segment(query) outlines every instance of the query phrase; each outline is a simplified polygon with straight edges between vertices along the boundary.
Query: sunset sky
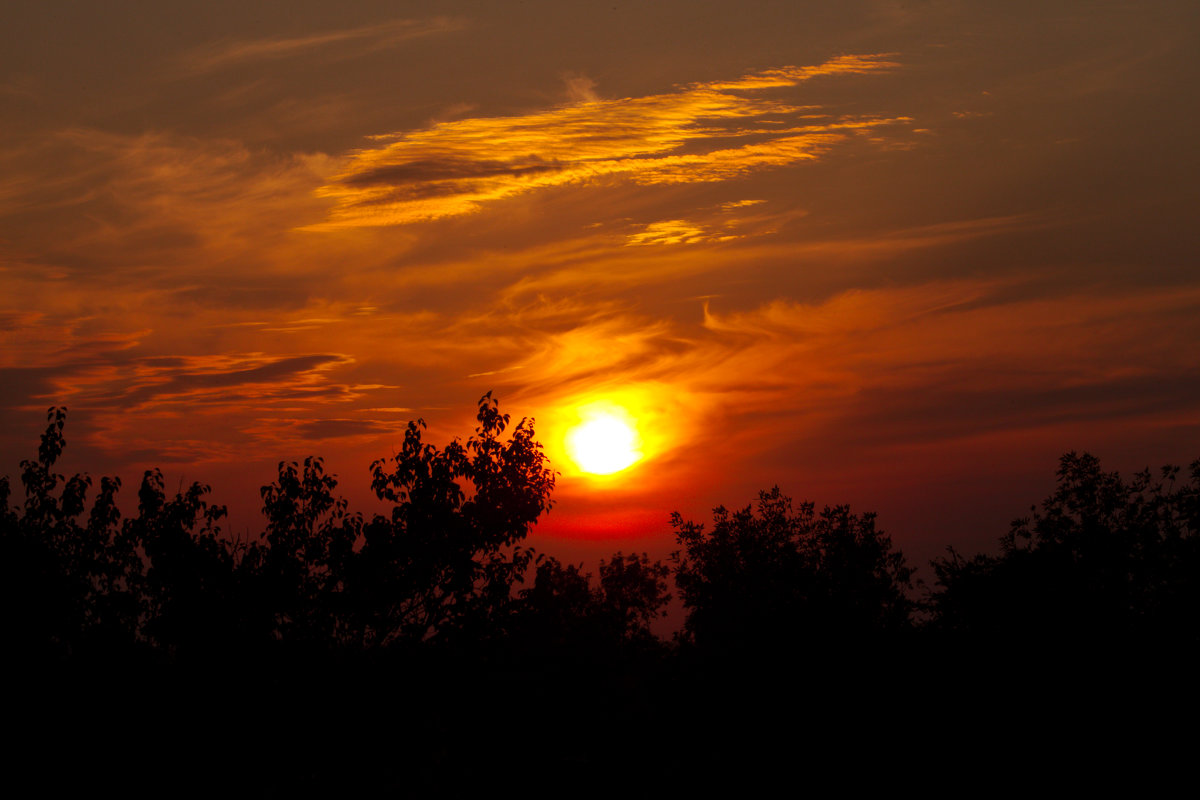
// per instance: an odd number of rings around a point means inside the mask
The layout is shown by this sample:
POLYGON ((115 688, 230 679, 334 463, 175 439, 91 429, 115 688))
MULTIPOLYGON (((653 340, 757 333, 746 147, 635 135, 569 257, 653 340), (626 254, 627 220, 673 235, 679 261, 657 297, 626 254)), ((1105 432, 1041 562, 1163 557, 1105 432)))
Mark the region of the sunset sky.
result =
POLYGON ((1052 486, 1059 454, 1088 449, 1114 471, 1188 462, 1200 455, 1200 5, 1193 0, 1134 2, 466 2, 17 2, 7 5, 0 47, 0 473, 17 478, 20 460, 34 455, 48 405, 68 406, 66 470, 122 475, 130 505, 142 470, 160 465, 169 482, 210 482, 235 531, 257 528, 258 487, 273 479, 276 461, 323 454, 355 505, 370 510, 368 463, 394 453, 409 419, 425 418, 433 444, 471 434, 476 400, 490 389, 513 417, 531 416, 559 477, 555 506, 532 539, 538 548, 588 561, 616 550, 671 551, 670 511, 703 520, 714 505, 742 506, 776 483, 791 497, 879 512, 879 525, 918 563, 952 543, 967 551, 987 547, 1052 486), (582 475, 563 448, 568 428, 594 407, 622 408, 636 426, 642 460, 606 479, 582 475))

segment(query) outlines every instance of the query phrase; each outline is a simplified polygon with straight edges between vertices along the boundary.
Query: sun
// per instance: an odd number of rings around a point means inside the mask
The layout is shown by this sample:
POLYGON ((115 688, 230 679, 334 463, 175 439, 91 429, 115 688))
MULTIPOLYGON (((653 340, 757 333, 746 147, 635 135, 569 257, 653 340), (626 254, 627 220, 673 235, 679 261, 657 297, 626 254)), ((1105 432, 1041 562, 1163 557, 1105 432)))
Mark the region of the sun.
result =
POLYGON ((639 439, 636 429, 627 416, 614 409, 592 410, 583 417, 582 421, 567 432, 565 443, 569 456, 583 472, 595 475, 611 475, 627 468, 642 458, 642 454, 639 448, 639 439))

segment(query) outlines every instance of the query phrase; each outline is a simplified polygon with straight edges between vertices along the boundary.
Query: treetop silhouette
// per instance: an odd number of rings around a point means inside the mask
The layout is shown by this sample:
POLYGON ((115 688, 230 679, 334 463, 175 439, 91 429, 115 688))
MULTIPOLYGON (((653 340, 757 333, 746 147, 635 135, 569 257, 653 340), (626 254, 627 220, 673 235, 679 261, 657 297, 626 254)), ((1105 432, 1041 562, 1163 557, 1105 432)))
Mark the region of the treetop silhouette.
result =
MULTIPOLYGON (((685 613, 678 653, 744 657, 849 652, 864 644, 890 642, 913 629, 913 571, 871 514, 790 501, 776 486, 742 509, 715 508, 711 527, 671 516, 677 543, 670 565, 620 553, 600 563, 598 578, 525 545, 530 528, 550 509, 555 479, 529 419, 513 425, 489 393, 479 400, 474 435, 439 448, 425 442, 423 421, 409 423, 397 454, 371 464, 372 488, 391 509, 368 520, 337 494, 338 482, 319 458, 279 463, 277 479, 261 489, 265 528, 258 541, 235 541, 221 527, 226 513, 200 482, 168 495, 161 470, 146 470, 139 485, 137 514, 123 520, 116 501, 120 479, 59 474, 66 409, 50 408, 36 458, 20 462, 25 503, 14 509, 8 478, 0 479, 0 623, 13 649, 34 661, 127 656, 191 662, 232 656, 361 654, 378 651, 515 659, 607 659, 662 652, 650 626, 665 613, 671 576, 685 613)), ((938 585, 927 602, 927 628, 951 640, 1056 644, 1148 640, 1195 644, 1200 605, 1200 460, 1192 464, 1186 480, 1175 466, 1122 479, 1089 454, 1062 456, 1055 494, 1010 527, 998 555, 950 556, 933 563, 938 585)))
POLYGON ((376 495, 393 504, 391 514, 366 521, 335 493, 337 481, 317 458, 279 464, 277 481, 261 489, 266 526, 262 540, 246 544, 232 541, 219 527, 226 510, 209 502, 210 488, 197 482, 169 498, 159 469, 147 470, 139 487, 137 516, 123 521, 114 500, 121 481, 105 477, 85 522, 81 522, 92 478, 82 474, 67 479, 53 469, 64 448, 65 408, 50 408, 37 459, 21 462, 26 499, 21 515, 8 508, 8 479, 0 480, 5 564, 11 573, 4 585, 4 611, 23 650, 68 656, 101 635, 126 647, 151 646, 174 658, 223 652, 230 647, 366 648, 480 632, 515 609, 515 586, 521 582, 534 553, 520 544, 540 515, 549 510, 555 478, 534 435, 532 420, 522 420, 502 439, 511 419, 488 393, 479 402, 475 435, 440 449, 422 442, 423 421, 410 422, 399 454, 371 465, 376 495))
POLYGON ((422 441, 423 420, 409 423, 401 450, 391 459, 372 463, 372 487, 379 499, 394 503, 390 519, 378 515, 364 528, 364 541, 355 572, 356 590, 374 599, 365 604, 379 612, 365 623, 364 634, 383 643, 398 639, 422 641, 442 631, 473 629, 478 634, 510 607, 513 583, 520 581, 534 554, 519 544, 539 517, 552 507, 551 494, 556 477, 535 437, 532 420, 521 419, 506 442, 501 439, 510 422, 489 392, 479 400, 475 433, 464 445, 455 440, 441 450, 422 441), (405 598, 401 603, 387 598, 405 598))
POLYGON ((1190 481, 1181 481, 1179 467, 1164 466, 1156 476, 1144 469, 1127 482, 1117 473, 1104 472, 1095 456, 1070 452, 1060 459, 1055 492, 1025 517, 1015 520, 1000 541, 1001 553, 964 558, 950 547, 948 556, 933 563, 939 587, 932 597, 935 626, 944 632, 996 641, 1019 640, 1059 648, 1082 644, 1114 643, 1133 637, 1196 642, 1200 600, 1200 459, 1190 465, 1190 481))
POLYGON ((852 514, 847 506, 826 507, 819 512, 811 501, 794 510, 790 500, 777 487, 760 493, 758 504, 732 512, 721 506, 715 509, 711 531, 674 513, 671 521, 682 549, 674 554, 675 581, 687 611, 683 635, 702 650, 734 652, 762 648, 795 650, 817 641, 859 642, 907 628, 912 604, 906 592, 911 588, 912 571, 886 535, 875 528, 875 514, 852 514))

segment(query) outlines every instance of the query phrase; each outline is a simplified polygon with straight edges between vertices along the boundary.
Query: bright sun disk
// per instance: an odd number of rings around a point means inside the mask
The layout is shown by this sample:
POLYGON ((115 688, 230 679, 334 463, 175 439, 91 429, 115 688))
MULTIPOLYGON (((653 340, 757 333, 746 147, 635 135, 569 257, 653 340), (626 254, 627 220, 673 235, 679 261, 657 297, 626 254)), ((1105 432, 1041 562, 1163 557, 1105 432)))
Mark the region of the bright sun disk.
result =
POLYGON ((623 470, 641 458, 641 453, 638 449, 637 434, 631 426, 614 414, 602 413, 585 420, 567 433, 566 443, 569 454, 582 471, 597 475, 607 475, 623 470))

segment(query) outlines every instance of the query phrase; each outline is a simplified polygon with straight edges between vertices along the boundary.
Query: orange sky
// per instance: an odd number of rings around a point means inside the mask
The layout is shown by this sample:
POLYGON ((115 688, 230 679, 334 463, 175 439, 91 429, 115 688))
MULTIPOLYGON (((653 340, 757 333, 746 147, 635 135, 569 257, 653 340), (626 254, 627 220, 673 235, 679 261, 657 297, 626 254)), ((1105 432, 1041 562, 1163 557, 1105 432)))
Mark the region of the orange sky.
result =
POLYGON ((17 3, 0 34, 0 475, 33 454, 47 405, 69 406, 67 470, 123 475, 130 498, 142 469, 157 465, 176 479, 209 481, 241 530, 256 526, 257 487, 271 479, 276 461, 324 454, 352 498, 366 503, 369 461, 390 454, 409 418, 424 417, 434 443, 470 433, 475 400, 491 389, 507 413, 532 417, 563 478, 535 545, 589 559, 619 548, 669 552, 671 510, 702 519, 715 504, 743 505, 775 483, 795 498, 873 509, 899 545, 921 562, 952 542, 967 550, 989 546, 1012 518, 1050 491, 1058 454, 1088 449, 1114 470, 1188 461, 1200 455, 1200 294, 1196 135, 1200 93, 1200 7, 1187 2, 663 2, 644 4, 434 2, 78 4, 17 3), (595 401, 622 403, 640 424, 645 459, 616 477, 594 481, 574 472, 560 445, 577 406, 595 401))

